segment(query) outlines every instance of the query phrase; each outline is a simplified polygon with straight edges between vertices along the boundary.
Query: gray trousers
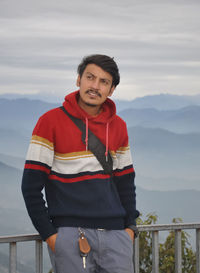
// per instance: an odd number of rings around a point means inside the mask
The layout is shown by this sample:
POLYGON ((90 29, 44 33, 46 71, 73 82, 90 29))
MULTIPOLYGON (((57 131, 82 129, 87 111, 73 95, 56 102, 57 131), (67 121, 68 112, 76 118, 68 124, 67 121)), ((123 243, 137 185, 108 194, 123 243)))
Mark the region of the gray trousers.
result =
POLYGON ((83 260, 80 256, 78 244, 79 234, 79 229, 72 227, 60 227, 58 230, 58 234, 55 247, 55 253, 48 248, 50 257, 54 272, 57 273, 134 273, 133 264, 133 243, 127 232, 124 230, 109 230, 91 229, 81 228, 81 230, 85 232, 85 236, 86 236, 91 247, 91 250, 86 259, 86 267, 84 270, 83 264, 83 260))

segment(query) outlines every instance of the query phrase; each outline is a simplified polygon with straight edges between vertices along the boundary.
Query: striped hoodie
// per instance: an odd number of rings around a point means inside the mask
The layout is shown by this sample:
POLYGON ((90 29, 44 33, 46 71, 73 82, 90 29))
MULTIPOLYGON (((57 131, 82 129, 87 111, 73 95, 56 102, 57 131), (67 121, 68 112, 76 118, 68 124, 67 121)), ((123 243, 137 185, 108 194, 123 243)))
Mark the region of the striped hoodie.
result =
POLYGON ((56 108, 49 111, 42 115, 34 128, 26 159, 22 181, 22 191, 27 209, 34 226, 44 241, 53 234, 57 232, 57 228, 62 226, 113 229, 123 229, 129 225, 134 224, 138 214, 136 207, 134 177, 134 171, 128 143, 128 136, 125 122, 117 115, 115 105, 112 100, 107 99, 102 106, 102 109, 99 115, 94 117, 89 115, 79 107, 78 102, 79 91, 75 91, 65 97, 63 105, 68 112, 72 115, 83 120, 88 128, 98 137, 111 153, 113 160, 113 175, 105 174, 103 169, 99 162, 89 149, 87 149, 87 138, 86 144, 82 142, 81 138, 82 132, 60 108, 56 108), (44 188, 45 194, 42 193, 44 188))

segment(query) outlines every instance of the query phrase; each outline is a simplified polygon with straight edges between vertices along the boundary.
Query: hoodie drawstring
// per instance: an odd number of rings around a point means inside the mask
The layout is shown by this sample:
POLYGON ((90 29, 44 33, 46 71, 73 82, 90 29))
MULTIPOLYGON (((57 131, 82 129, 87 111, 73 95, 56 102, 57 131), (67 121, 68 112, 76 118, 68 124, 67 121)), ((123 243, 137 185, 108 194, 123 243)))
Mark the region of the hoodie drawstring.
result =
POLYGON ((108 160, 108 140, 109 134, 108 136, 109 128, 109 124, 107 121, 106 128, 106 150, 105 154, 106 158, 106 163, 108 160))
POLYGON ((88 151, 88 118, 86 117, 85 121, 86 119, 86 135, 85 139, 86 147, 86 151, 88 151))

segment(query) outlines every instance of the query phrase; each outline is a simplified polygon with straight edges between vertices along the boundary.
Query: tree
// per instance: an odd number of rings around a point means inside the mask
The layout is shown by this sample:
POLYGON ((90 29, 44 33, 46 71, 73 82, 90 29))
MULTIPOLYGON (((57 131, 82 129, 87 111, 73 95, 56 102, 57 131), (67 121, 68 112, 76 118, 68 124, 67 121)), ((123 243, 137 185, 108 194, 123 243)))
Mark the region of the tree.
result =
MULTIPOLYGON (((151 273, 152 271, 152 239, 151 232, 144 231, 139 233, 139 250, 140 248, 139 255, 139 259, 140 273, 151 273)), ((147 219, 143 221, 141 217, 140 216, 137 220, 137 224, 140 225, 148 225, 155 224, 157 221, 157 216, 152 214, 148 214, 147 217, 146 215, 147 219)))
MULTIPOLYGON (((175 257, 174 259, 175 253, 175 233, 172 231, 170 231, 168 236, 166 237, 165 242, 159 245, 159 273, 175 273, 175 257)), ((145 232, 140 232, 139 239, 139 246, 140 252, 139 256, 140 260, 140 273, 152 273, 152 239, 151 232, 145 232)), ((195 253, 192 249, 191 245, 188 239, 190 237, 188 233, 184 231, 181 231, 182 251, 182 273, 196 273, 196 258, 195 253)), ((140 216, 136 222, 139 225, 155 224, 157 221, 157 216, 153 214, 147 214, 147 219, 143 221, 140 216)), ((178 223, 182 222, 182 219, 178 218, 175 218, 171 221, 174 223, 178 223)))

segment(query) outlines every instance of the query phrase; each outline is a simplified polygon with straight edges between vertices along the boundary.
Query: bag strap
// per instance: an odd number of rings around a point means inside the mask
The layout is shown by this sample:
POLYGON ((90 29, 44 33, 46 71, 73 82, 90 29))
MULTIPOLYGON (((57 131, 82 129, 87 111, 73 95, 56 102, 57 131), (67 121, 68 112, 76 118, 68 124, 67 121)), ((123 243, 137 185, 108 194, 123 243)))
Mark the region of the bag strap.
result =
MULTIPOLYGON (((108 152, 107 161, 105 155, 106 149, 105 145, 100 141, 98 137, 92 133, 90 129, 88 127, 88 146, 89 150, 93 153, 99 162, 102 166, 104 170, 105 174, 110 174, 111 176, 113 169, 113 161, 109 151, 108 152)), ((60 108, 75 124, 82 132, 82 140, 85 145, 86 130, 86 126, 84 122, 80 119, 76 118, 69 113, 62 105, 60 108)))

